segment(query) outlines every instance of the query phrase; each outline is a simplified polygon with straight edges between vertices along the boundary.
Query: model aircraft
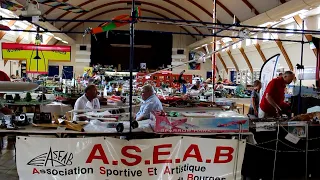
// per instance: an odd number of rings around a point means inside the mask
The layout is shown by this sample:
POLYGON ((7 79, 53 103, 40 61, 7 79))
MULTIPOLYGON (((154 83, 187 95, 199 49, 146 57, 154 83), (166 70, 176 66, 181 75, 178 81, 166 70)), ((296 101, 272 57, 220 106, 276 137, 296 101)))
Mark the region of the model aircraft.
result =
MULTIPOLYGON (((102 24, 95 28, 92 28, 90 27, 86 29, 83 35, 84 36, 88 34, 92 34, 96 38, 95 34, 96 34, 100 33, 105 32, 109 33, 108 32, 115 29, 116 28, 123 26, 130 23, 132 20, 132 19, 131 15, 125 14, 126 15, 121 15, 117 16, 111 20, 115 20, 112 22, 107 22, 102 24)), ((140 17, 141 16, 141 12, 140 7, 136 7, 136 17, 140 17)))
POLYGON ((0 83, 0 93, 19 93, 32 91, 38 88, 39 86, 39 85, 35 83, 21 82, 7 82, 3 81, 1 82, 0 83))
MULTIPOLYGON (((32 0, 29 2, 37 2, 41 4, 43 4, 56 8, 63 10, 68 11, 75 13, 78 13, 89 12, 80 7, 71 5, 71 4, 62 1, 56 0, 32 0)), ((24 8, 25 6, 18 2, 14 0, 1 0, 1 7, 12 11, 20 10, 24 8)))

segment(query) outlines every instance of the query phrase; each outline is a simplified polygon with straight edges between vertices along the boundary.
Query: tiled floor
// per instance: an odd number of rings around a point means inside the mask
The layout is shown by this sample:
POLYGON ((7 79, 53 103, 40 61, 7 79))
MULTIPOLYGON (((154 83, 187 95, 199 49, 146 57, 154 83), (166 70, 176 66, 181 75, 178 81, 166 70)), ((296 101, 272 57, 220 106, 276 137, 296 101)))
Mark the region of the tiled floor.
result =
POLYGON ((13 143, 8 142, 6 137, 4 140, 4 145, 3 149, 0 154, 0 180, 19 180, 19 179, 16 168, 15 159, 14 155, 15 155, 13 143))

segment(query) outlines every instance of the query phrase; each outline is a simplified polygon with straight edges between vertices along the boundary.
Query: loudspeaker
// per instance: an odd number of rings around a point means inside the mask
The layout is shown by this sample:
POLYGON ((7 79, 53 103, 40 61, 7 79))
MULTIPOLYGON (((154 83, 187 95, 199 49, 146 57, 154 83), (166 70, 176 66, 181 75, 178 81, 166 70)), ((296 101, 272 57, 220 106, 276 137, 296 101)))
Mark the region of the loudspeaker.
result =
POLYGON ((80 51, 86 51, 87 50, 87 46, 83 45, 80 45, 80 51))
POLYGON ((177 52, 177 54, 184 54, 184 50, 182 49, 178 49, 177 52))

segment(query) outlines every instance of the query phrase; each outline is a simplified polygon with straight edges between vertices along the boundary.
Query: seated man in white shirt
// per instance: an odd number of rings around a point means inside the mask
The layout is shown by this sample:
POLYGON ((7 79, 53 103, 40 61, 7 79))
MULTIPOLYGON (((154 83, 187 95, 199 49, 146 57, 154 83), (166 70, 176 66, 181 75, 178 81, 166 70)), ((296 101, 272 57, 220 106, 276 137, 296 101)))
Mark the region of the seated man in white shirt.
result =
MULTIPOLYGON (((85 94, 78 98, 74 106, 74 110, 78 110, 93 109, 100 109, 100 103, 98 98, 97 97, 98 93, 97 89, 95 85, 88 85, 85 89, 85 94)), ((80 113, 74 113, 74 116, 73 120, 77 120, 77 114, 82 114, 80 113)), ((79 120, 86 120, 86 118, 84 117, 79 117, 79 120)))
POLYGON ((142 103, 139 111, 136 115, 135 119, 138 121, 145 120, 150 118, 150 112, 155 111, 162 111, 163 109, 162 104, 158 98, 154 93, 154 90, 152 86, 150 85, 144 85, 142 89, 142 93, 141 95, 144 102, 142 103))

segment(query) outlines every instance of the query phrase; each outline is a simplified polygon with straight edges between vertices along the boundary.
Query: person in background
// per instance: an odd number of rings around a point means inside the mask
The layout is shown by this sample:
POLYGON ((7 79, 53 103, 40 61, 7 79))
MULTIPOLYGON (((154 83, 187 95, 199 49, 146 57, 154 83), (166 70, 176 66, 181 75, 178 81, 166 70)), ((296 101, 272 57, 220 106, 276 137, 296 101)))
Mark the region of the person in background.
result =
POLYGON ((199 80, 195 82, 197 83, 190 88, 193 90, 199 90, 200 86, 200 81, 199 80))
POLYGON ((90 78, 90 71, 92 70, 88 69, 87 69, 82 76, 84 78, 82 79, 86 79, 90 78))
POLYGON ((212 77, 208 78, 205 82, 208 84, 212 84, 212 77))
MULTIPOLYGON (((95 109, 100 109, 100 103, 97 97, 98 96, 98 92, 96 86, 94 85, 88 85, 85 89, 85 94, 78 98, 74 106, 74 110, 78 110, 95 109)), ((76 121, 77 119, 77 114, 82 114, 80 113, 75 113, 73 119, 74 120, 76 121)), ((84 117, 79 117, 79 120, 86 120, 86 118, 84 117)))
POLYGON ((110 85, 108 91, 108 93, 112 94, 116 91, 117 85, 118 84, 114 83, 110 85))
POLYGON ((219 91, 224 89, 224 87, 222 83, 221 82, 217 82, 214 87, 214 91, 215 90, 219 91))
MULTIPOLYGON (((4 107, 0 102, 0 113, 5 114, 3 115, 8 115, 12 114, 12 110, 6 107, 4 107)), ((0 81, 11 81, 8 75, 4 72, 0 70, 0 81)), ((4 95, 5 94, 0 94, 0 99, 3 99, 4 95)))
POLYGON ((295 74, 291 71, 286 71, 283 75, 283 76, 272 79, 267 86, 265 91, 262 97, 260 104, 259 114, 259 118, 263 118, 270 117, 279 116, 283 113, 290 115, 289 110, 290 112, 290 106, 285 101, 284 103, 285 97, 285 93, 286 85, 290 84, 295 78, 295 74))
POLYGON ((121 94, 122 96, 123 86, 120 82, 119 84, 116 92, 116 96, 121 96, 121 94))
POLYGON ((283 75, 283 73, 279 73, 278 77, 282 77, 283 75))
POLYGON ((249 110, 249 114, 251 115, 255 115, 253 116, 258 117, 259 108, 259 104, 260 98, 259 94, 261 87, 261 82, 260 80, 256 80, 255 82, 254 80, 254 88, 251 93, 251 104, 249 110))
POLYGON ((163 109, 162 104, 158 98, 155 94, 155 92, 152 86, 150 85, 146 85, 142 87, 141 98, 142 96, 143 103, 141 104, 139 112, 136 114, 135 119, 138 121, 145 120, 150 118, 150 113, 153 111, 163 111, 163 109))

